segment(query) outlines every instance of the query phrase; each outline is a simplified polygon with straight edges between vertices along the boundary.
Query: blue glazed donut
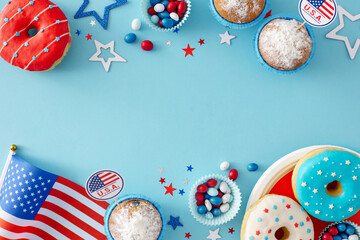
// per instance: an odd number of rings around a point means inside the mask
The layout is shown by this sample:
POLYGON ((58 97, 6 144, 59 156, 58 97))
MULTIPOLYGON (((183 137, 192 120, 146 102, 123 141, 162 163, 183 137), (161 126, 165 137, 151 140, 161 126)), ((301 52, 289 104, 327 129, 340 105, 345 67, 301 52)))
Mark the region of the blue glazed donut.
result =
POLYGON ((340 221, 356 214, 360 209, 360 158, 356 155, 338 148, 321 148, 310 152, 301 159, 298 162, 293 173, 292 182, 294 192, 297 199, 309 214, 323 221, 329 222, 340 221))

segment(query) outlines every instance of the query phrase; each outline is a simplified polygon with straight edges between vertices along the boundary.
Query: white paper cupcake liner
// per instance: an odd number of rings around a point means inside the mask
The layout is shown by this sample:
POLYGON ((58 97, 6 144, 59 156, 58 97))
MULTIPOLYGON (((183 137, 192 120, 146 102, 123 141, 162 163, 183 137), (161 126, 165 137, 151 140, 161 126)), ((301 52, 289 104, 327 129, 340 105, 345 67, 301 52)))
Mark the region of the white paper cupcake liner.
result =
POLYGON ((360 238, 360 227, 356 224, 350 221, 346 220, 345 221, 341 221, 333 223, 327 226, 321 233, 318 240, 322 240, 322 237, 325 232, 327 232, 327 230, 331 227, 341 223, 343 223, 353 226, 355 230, 355 234, 359 236, 360 238))
MULTIPOLYGON (((157 240, 164 240, 164 238, 166 231, 166 220, 165 215, 160 205, 148 197, 143 195, 137 194, 129 194, 122 197, 116 198, 119 204, 120 203, 130 199, 140 199, 145 200, 151 203, 158 211, 161 217, 162 223, 162 227, 161 231, 157 240)), ((106 235, 108 240, 114 240, 110 232, 109 227, 109 222, 110 216, 112 212, 117 205, 115 201, 113 201, 108 207, 105 213, 104 217, 104 221, 105 235, 106 235)))
POLYGON ((212 226, 221 225, 233 219, 237 214, 240 209, 242 200, 241 193, 239 187, 235 183, 227 177, 222 175, 216 174, 211 174, 200 179, 194 184, 190 192, 189 197, 189 206, 191 213, 196 220, 201 223, 208 226, 212 226), (204 214, 203 216, 197 212, 197 207, 196 203, 195 194, 197 191, 197 186, 203 183, 212 178, 217 180, 219 182, 225 181, 228 185, 231 190, 231 193, 234 198, 230 205, 230 208, 228 212, 224 213, 219 216, 212 219, 207 219, 204 214))
POLYGON ((226 27, 228 27, 232 29, 242 29, 249 28, 254 26, 263 20, 266 15, 266 14, 270 9, 271 0, 266 0, 265 3, 263 10, 259 16, 253 20, 247 23, 234 23, 227 20, 220 15, 216 9, 214 2, 214 0, 209 0, 209 7, 213 16, 214 16, 217 21, 226 27))
POLYGON ((188 18, 190 14, 191 10, 191 1, 189 0, 183 0, 185 1, 187 5, 187 9, 184 15, 184 16, 179 23, 171 28, 163 28, 155 24, 151 21, 151 17, 148 13, 147 11, 150 6, 151 8, 150 0, 141 0, 141 10, 143 17, 143 18, 147 24, 148 25, 153 29, 158 31, 167 32, 172 31, 173 33, 176 29, 180 29, 180 28, 185 22, 188 18))
POLYGON ((311 53, 309 57, 305 63, 299 67, 293 70, 280 70, 273 67, 266 62, 263 58, 260 52, 259 45, 259 40, 260 34, 263 28, 271 21, 275 19, 284 19, 289 20, 294 19, 300 22, 304 21, 300 18, 296 16, 290 15, 275 15, 266 19, 258 28, 256 32, 254 42, 254 46, 257 58, 260 63, 269 71, 281 74, 291 74, 296 73, 302 70, 306 67, 307 67, 313 58, 315 54, 316 46, 316 41, 314 33, 311 26, 307 24, 303 25, 305 26, 308 33, 312 40, 312 49, 311 53))

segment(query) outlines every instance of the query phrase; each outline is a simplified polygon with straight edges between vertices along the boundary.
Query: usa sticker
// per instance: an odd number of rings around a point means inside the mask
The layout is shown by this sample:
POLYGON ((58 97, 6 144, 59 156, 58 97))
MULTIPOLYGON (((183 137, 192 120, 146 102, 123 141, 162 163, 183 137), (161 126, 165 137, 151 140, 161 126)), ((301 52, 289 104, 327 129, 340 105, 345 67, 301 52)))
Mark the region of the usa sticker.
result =
POLYGON ((85 187, 87 192, 90 197, 96 200, 105 201, 114 198, 121 193, 124 187, 125 183, 123 177, 118 173, 112 170, 101 170, 94 173, 87 179, 86 183, 86 187, 85 187))
POLYGON ((309 24, 315 27, 323 27, 327 26, 332 23, 335 19, 337 14, 337 5, 335 1, 336 0, 300 0, 299 5, 299 12, 302 18, 309 24))

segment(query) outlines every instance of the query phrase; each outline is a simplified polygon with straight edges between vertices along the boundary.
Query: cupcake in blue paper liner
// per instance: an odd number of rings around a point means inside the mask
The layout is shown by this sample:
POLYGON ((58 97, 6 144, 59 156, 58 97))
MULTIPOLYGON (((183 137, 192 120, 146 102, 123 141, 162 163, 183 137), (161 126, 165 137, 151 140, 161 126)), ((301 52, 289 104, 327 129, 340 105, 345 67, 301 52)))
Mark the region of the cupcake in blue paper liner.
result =
POLYGON ((220 225, 230 221, 236 216, 241 206, 242 200, 240 190, 236 184, 231 180, 228 177, 217 174, 212 174, 199 179, 193 186, 189 196, 189 206, 191 213, 196 220, 204 225, 213 226, 220 225))
POLYGON ((300 18, 292 16, 285 16, 280 15, 276 16, 273 16, 269 18, 260 25, 255 36, 255 50, 259 61, 270 71, 283 74, 290 74, 295 73, 305 68, 311 61, 315 54, 316 44, 315 37, 311 27, 306 24, 304 25, 301 23, 303 22, 300 18))
POLYGON ((105 234, 109 240, 127 240, 131 239, 136 240, 142 240, 146 239, 153 240, 163 240, 166 229, 165 217, 160 205, 159 205, 148 197, 141 195, 134 194, 132 195, 127 195, 117 199, 119 205, 117 205, 115 201, 108 207, 104 217, 105 234))
POLYGON ((141 9, 143 17, 146 23, 153 29, 158 31, 169 32, 167 31, 177 32, 184 23, 185 23, 189 16, 191 11, 191 0, 178 0, 174 1, 162 0, 164 1, 156 0, 141 0, 141 9))
POLYGON ((270 8, 270 0, 209 0, 209 6, 212 14, 216 20, 226 27, 233 29, 242 29, 251 27, 257 24, 264 19, 267 12, 270 8))
POLYGON ((344 239, 353 240, 359 240, 360 236, 360 227, 356 224, 350 221, 344 220, 346 221, 342 221, 334 223, 333 223, 326 227, 322 232, 319 237, 319 240, 325 240, 329 239, 336 240, 346 240, 344 239))

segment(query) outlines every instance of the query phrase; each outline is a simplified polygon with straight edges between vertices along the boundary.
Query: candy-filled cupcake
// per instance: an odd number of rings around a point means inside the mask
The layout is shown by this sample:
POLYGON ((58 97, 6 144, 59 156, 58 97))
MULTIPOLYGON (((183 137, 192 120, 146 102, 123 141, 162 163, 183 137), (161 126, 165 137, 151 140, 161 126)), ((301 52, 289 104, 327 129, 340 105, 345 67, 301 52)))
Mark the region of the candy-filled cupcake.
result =
POLYGON ((255 47, 259 56, 261 61, 273 69, 289 73, 295 70, 301 69, 306 66, 311 59, 314 52, 315 42, 310 27, 302 26, 301 22, 293 18, 273 17, 259 27, 259 28, 256 38, 255 47))
POLYGON ((355 224, 349 221, 342 221, 340 222, 334 223, 330 225, 326 228, 324 230, 321 234, 319 238, 319 240, 359 240, 359 236, 360 232, 359 231, 359 227, 355 224))

